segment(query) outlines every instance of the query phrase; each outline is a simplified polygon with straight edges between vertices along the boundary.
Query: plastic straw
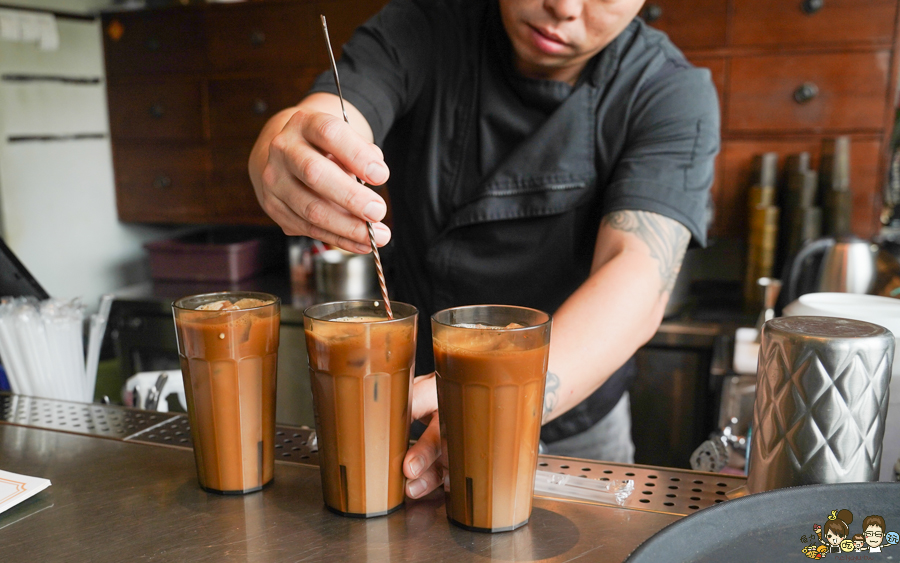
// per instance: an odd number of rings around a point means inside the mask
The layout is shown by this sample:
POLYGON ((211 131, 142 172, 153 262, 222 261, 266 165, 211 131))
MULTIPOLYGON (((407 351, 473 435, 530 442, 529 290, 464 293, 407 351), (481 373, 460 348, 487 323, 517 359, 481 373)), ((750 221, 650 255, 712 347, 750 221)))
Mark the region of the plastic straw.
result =
POLYGON ((89 402, 93 400, 95 389, 100 349, 106 326, 106 320, 102 319, 99 314, 91 315, 90 322, 88 352, 87 359, 84 370, 85 392, 85 400, 89 402))
POLYGON ((86 364, 84 369, 85 377, 85 387, 86 391, 85 400, 89 402, 93 401, 95 391, 97 372, 99 361, 100 350, 114 296, 110 294, 104 294, 101 298, 99 309, 97 314, 91 316, 89 334, 89 340, 86 364))
MULTIPOLYGON (((13 333, 12 321, 5 311, 0 311, 0 358, 6 370, 13 392, 17 394, 28 395, 33 393, 25 365, 13 333)), ((7 309, 10 308, 5 305, 3 307, 7 309)))
POLYGON ((88 395, 83 344, 83 307, 78 300, 65 301, 53 298, 40 303, 32 298, 5 298, 0 303, 0 358, 7 369, 13 391, 17 394, 57 399, 83 401, 88 395))
POLYGON ((13 318, 15 323, 17 342, 20 350, 24 351, 24 361, 28 375, 33 387, 34 396, 54 399, 59 398, 50 379, 48 360, 49 351, 43 331, 38 329, 37 323, 41 323, 41 329, 43 328, 40 316, 31 304, 22 304, 15 308, 13 318))
POLYGON ((535 477, 535 492, 579 500, 593 500, 622 506, 634 489, 634 480, 622 480, 600 481, 587 478, 580 478, 562 474, 537 470, 535 477))

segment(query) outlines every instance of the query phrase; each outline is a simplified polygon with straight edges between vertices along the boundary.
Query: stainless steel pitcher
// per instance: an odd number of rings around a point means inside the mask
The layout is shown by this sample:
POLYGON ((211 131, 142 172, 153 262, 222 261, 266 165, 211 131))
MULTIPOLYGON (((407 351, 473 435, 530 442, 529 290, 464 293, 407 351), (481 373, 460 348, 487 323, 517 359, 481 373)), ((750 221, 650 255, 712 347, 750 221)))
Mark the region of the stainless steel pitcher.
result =
POLYGON ((877 248, 870 242, 850 235, 836 238, 823 238, 812 241, 804 246, 793 260, 785 285, 785 296, 784 303, 790 303, 802 294, 810 291, 819 292, 868 293, 872 290, 876 279, 876 264, 877 248), (802 281, 811 275, 815 275, 812 285, 806 283, 807 290, 803 291, 802 281), (809 268, 806 263, 820 257, 817 267, 809 268))
POLYGON ((884 327, 866 322, 839 318, 798 316, 773 319, 764 325, 760 350, 747 488, 753 493, 789 486, 823 483, 874 481, 878 479, 882 455, 892 361, 895 343, 892 333, 884 327))

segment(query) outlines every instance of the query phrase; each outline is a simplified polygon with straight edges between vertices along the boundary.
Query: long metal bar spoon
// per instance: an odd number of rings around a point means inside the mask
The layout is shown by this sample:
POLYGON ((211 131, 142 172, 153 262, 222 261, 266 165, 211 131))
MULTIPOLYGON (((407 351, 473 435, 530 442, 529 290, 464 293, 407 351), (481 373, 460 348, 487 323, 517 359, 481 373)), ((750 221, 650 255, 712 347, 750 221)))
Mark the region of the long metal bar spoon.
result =
MULTIPOLYGON (((394 319, 389 298, 384 274, 379 252, 375 240, 374 231, 371 222, 366 221, 372 253, 374 258, 378 280, 383 301, 389 318, 394 319)), ((344 121, 349 125, 349 120, 346 112, 339 79, 337 67, 330 40, 325 15, 320 15, 323 30, 336 86, 341 105, 341 109, 344 121)), ((364 181, 357 177, 357 181, 361 184, 365 186, 364 181)))

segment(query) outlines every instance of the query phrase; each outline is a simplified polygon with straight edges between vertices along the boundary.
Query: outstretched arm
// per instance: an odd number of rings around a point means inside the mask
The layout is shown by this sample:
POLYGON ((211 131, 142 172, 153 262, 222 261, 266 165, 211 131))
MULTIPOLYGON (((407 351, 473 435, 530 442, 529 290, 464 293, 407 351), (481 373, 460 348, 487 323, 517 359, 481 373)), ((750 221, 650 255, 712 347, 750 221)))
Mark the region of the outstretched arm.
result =
MULTIPOLYGON (((544 401, 543 422, 547 422, 569 410, 595 391, 657 331, 690 238, 688 229, 676 221, 655 213, 642 211, 617 211, 605 216, 599 229, 590 276, 563 304, 554 315, 551 333, 550 355, 544 401)), ((434 377, 418 378, 413 390, 413 418, 430 420, 428 428, 415 445, 410 448, 404 463, 404 472, 408 478, 407 493, 412 499, 423 496, 444 482, 446 460, 442 460, 434 377)))
POLYGON ((563 304, 554 315, 544 408, 544 422, 550 421, 573 407, 590 395, 656 333, 690 239, 689 230, 676 221, 652 212, 624 210, 611 213, 604 217, 598 233, 590 277, 563 304))

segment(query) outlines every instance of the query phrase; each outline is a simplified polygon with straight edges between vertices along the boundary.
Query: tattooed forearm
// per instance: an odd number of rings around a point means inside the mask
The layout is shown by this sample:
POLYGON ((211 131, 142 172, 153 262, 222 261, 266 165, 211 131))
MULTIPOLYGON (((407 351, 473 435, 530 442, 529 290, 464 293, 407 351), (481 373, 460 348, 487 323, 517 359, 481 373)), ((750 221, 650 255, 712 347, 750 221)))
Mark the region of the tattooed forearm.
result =
POLYGON ((605 224, 615 229, 635 234, 648 246, 651 256, 658 261, 658 267, 661 280, 660 295, 671 292, 673 288, 690 239, 690 234, 686 227, 673 220, 655 213, 640 211, 616 211, 605 216, 603 220, 605 224))
POLYGON ((542 422, 546 422, 548 417, 556 408, 559 400, 558 393, 560 385, 560 379, 555 373, 548 371, 546 378, 542 422))

